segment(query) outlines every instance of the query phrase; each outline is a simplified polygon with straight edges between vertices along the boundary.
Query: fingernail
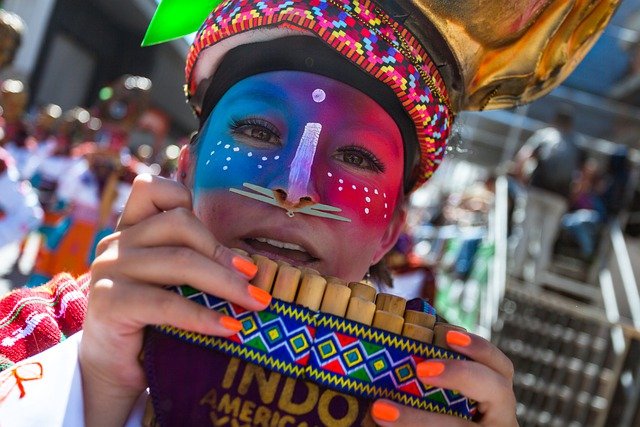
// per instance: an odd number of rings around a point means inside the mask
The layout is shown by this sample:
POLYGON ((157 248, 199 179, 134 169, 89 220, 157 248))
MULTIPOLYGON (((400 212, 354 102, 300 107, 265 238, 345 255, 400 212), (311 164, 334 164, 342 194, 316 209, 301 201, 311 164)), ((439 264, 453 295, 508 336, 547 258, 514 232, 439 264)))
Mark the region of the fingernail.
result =
POLYGON ((446 336, 446 340, 447 344, 452 345, 464 347, 470 346, 471 342, 471 337, 468 335, 458 331, 452 330, 447 332, 446 336))
POLYGON ((237 256, 232 259, 232 264, 235 269, 242 274, 249 278, 253 278, 257 272, 258 268, 253 262, 249 261, 244 258, 240 256, 237 256))
POLYGON ((397 421, 400 415, 398 408, 394 405, 388 402, 384 401, 376 401, 372 406, 372 413, 373 417, 379 420, 389 422, 393 422, 397 421))
POLYGON ((430 361, 426 361, 417 365, 416 369, 418 377, 434 377, 439 375, 443 373, 445 369, 445 365, 440 362, 430 361))
POLYGON ((236 319, 232 317, 228 316, 222 316, 219 320, 220 324, 226 329, 236 332, 238 332, 242 330, 242 323, 236 319))
POLYGON ((267 292, 257 287, 252 285, 248 285, 248 292, 252 298, 262 305, 267 305, 271 302, 272 296, 267 292))

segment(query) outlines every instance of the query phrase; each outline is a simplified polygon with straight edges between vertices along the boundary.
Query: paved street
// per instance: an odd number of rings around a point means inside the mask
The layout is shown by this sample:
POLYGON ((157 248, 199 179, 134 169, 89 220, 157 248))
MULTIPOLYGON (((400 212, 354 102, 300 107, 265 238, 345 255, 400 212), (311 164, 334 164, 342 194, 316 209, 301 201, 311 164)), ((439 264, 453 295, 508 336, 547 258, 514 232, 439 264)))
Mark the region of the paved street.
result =
POLYGON ((25 246, 24 254, 16 266, 16 260, 19 255, 19 244, 13 244, 0 248, 0 296, 14 288, 19 287, 25 284, 35 259, 39 237, 33 235, 25 246))

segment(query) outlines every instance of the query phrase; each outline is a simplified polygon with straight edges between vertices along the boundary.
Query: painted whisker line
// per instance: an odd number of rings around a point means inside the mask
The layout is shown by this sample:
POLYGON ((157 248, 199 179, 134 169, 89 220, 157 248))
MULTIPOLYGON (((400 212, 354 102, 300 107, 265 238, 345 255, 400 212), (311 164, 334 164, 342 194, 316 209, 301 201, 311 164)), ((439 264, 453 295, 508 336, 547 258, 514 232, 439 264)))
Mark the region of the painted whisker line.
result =
POLYGON ((250 189, 262 194, 273 197, 274 191, 257 185, 256 185, 249 183, 243 183, 243 186, 250 189))
POLYGON ((351 222, 351 219, 344 217, 321 211, 313 209, 319 205, 312 205, 314 206, 309 206, 296 211, 297 212, 313 216, 323 217, 325 218, 337 220, 347 222, 351 222))
POLYGON ((331 212, 341 212, 343 209, 329 205, 319 203, 301 208, 297 208, 289 209, 283 206, 276 200, 274 191, 254 184, 246 183, 242 186, 254 191, 255 193, 234 188, 230 188, 229 191, 243 196, 275 206, 279 207, 286 211, 288 216, 293 217, 294 213, 298 213, 346 222, 351 222, 351 219, 330 213, 331 212))
POLYGON ((266 203, 271 205, 280 207, 276 200, 263 195, 259 194, 252 193, 237 189, 231 188, 228 191, 250 198, 266 203))

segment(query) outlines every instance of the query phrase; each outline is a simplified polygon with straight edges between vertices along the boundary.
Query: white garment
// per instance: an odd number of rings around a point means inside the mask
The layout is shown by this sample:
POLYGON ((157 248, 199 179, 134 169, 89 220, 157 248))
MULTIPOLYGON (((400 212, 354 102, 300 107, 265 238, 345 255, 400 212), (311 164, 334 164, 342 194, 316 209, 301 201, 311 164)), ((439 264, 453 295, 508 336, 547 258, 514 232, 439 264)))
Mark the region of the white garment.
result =
POLYGON ((40 226, 43 218, 43 212, 41 208, 36 194, 29 183, 24 181, 19 181, 17 169, 9 165, 5 172, 0 174, 0 210, 3 215, 0 219, 0 247, 19 241, 29 232, 40 226))
MULTIPOLYGON (((39 354, 25 360, 0 374, 0 390, 3 395, 8 391, 6 398, 0 402, 0 426, 5 427, 40 426, 55 427, 59 426, 76 427, 84 425, 83 397, 81 372, 78 361, 78 352, 83 332, 79 332, 57 345, 39 354), (13 378, 13 371, 17 366, 22 377, 37 378, 41 371, 41 378, 21 382, 25 393, 22 398, 13 378)), ((148 393, 144 393, 136 403, 125 425, 127 427, 141 426, 148 393)))

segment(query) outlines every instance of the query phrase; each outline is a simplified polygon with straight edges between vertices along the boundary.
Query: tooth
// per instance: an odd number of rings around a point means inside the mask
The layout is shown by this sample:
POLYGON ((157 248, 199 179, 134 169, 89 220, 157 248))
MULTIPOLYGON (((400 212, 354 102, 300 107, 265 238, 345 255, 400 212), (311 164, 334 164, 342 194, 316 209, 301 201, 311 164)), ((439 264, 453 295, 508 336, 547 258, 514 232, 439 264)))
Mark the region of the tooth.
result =
POLYGON ((306 250, 302 247, 296 244, 284 242, 279 241, 271 239, 259 237, 258 237, 254 239, 260 242, 265 243, 266 243, 279 248, 283 248, 287 249, 300 251, 302 252, 306 252, 306 250))

